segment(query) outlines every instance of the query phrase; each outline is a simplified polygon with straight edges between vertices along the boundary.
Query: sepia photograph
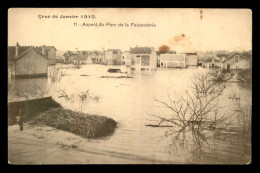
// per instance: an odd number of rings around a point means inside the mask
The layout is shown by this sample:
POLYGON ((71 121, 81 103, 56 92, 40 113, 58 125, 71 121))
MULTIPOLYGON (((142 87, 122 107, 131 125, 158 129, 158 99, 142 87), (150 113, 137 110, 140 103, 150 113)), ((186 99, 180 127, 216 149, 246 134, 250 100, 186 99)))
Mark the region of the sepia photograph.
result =
POLYGON ((8 15, 8 131, 8 163, 12 165, 103 164, 150 164, 249 165, 252 161, 252 10, 244 8, 135 8, 8 8, 8 15))

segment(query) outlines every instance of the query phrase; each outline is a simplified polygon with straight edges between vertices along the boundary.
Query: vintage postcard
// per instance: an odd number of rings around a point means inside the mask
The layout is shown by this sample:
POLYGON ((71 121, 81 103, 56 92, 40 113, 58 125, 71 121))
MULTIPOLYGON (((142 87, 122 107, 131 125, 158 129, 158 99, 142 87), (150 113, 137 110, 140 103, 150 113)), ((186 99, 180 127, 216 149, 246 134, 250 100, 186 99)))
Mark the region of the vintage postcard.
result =
POLYGON ((212 9, 188 8, 182 9, 166 8, 9 8, 8 14, 8 163, 17 165, 29 164, 33 165, 46 164, 250 164, 252 155, 251 146, 252 91, 252 11, 248 9, 212 9))

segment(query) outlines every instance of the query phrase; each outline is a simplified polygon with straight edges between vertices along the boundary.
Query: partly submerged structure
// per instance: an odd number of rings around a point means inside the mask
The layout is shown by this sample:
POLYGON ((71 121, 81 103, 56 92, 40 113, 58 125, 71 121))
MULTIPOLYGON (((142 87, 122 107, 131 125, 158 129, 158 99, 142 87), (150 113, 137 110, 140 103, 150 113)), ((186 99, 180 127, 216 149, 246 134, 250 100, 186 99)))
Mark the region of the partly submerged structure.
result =
POLYGON ((220 58, 216 57, 210 57, 206 59, 202 62, 202 66, 205 68, 212 69, 216 69, 221 68, 221 63, 220 58))
POLYGON ((250 59, 245 57, 241 54, 236 52, 237 53, 234 53, 229 56, 222 61, 222 69, 231 70, 239 70, 250 69, 251 67, 251 63, 252 63, 250 59))
POLYGON ((187 52, 185 53, 186 55, 186 64, 187 68, 194 67, 195 69, 198 65, 198 59, 197 52, 187 52))
POLYGON ((130 48, 131 59, 132 63, 131 64, 131 68, 135 70, 140 70, 144 71, 149 70, 155 70, 157 67, 157 54, 154 48, 152 47, 137 47, 137 46, 134 48, 130 48))
POLYGON ((163 68, 186 68, 186 54, 161 54, 160 57, 160 67, 163 68))
POLYGON ((8 49, 8 71, 11 75, 9 76, 22 77, 34 77, 47 76, 48 72, 48 68, 49 60, 48 56, 46 54, 44 46, 43 47, 42 51, 36 47, 30 46, 20 46, 17 42, 17 46, 9 46, 8 49))

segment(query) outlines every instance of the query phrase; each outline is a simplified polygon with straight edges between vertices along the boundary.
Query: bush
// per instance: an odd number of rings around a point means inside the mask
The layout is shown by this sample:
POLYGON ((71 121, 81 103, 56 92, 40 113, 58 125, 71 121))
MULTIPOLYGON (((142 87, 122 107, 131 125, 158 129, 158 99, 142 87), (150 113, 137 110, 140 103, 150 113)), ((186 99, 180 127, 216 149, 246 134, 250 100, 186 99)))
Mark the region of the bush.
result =
POLYGON ((63 76, 61 68, 61 66, 56 66, 58 67, 50 68, 49 68, 48 72, 48 76, 51 80, 51 82, 59 82, 63 76))
POLYGON ((118 124, 112 119, 103 116, 91 115, 79 112, 76 112, 69 110, 61 108, 55 108, 47 111, 32 119, 32 121, 28 124, 38 124, 50 126, 55 128, 73 133, 86 138, 93 138, 106 136, 112 133, 118 124))

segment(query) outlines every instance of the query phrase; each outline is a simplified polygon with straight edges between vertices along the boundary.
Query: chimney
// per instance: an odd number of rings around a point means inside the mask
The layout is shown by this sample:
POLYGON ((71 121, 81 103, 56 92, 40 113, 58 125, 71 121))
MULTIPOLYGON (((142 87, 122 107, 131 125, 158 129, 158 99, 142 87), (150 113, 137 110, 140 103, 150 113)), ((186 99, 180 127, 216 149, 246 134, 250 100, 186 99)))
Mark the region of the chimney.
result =
POLYGON ((45 55, 45 45, 43 45, 42 50, 42 54, 45 55))
POLYGON ((15 56, 18 56, 19 54, 19 50, 20 46, 18 42, 17 41, 15 52, 15 56))

